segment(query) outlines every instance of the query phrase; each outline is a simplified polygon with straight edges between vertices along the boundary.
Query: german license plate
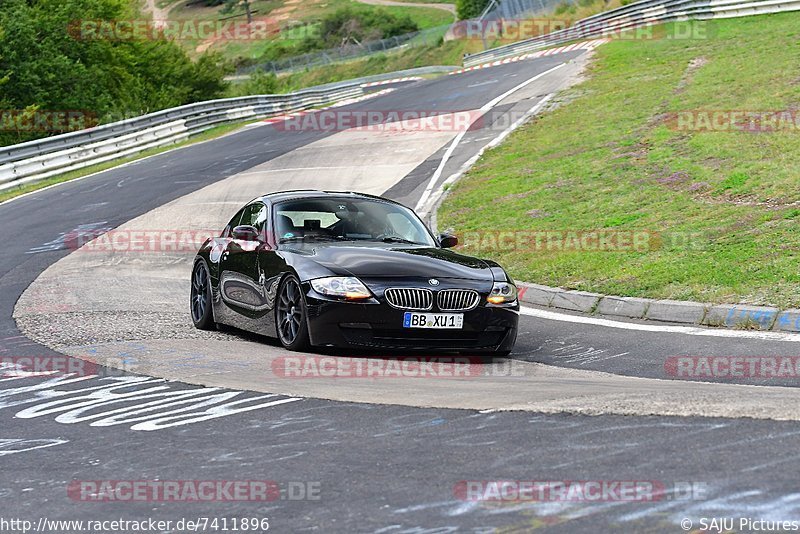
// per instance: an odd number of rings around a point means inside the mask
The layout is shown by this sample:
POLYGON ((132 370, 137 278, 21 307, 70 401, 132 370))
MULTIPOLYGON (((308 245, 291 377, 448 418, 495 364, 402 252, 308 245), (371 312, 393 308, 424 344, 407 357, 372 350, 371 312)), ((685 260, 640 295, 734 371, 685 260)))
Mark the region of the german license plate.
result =
POLYGON ((405 312, 404 315, 403 328, 410 328, 445 329, 459 329, 463 328, 463 314, 429 313, 405 312))

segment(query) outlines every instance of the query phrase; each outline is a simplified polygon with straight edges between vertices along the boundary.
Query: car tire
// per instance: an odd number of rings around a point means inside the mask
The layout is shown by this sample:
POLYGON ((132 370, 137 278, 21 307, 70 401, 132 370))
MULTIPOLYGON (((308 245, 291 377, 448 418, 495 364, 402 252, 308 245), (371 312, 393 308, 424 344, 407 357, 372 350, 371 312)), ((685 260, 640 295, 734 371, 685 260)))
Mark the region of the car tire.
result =
POLYGON ((192 273, 191 286, 190 311, 193 323, 196 328, 202 330, 215 330, 216 326, 213 316, 211 293, 211 281, 208 269, 204 261, 200 260, 196 263, 192 273))
POLYGON ((296 276, 289 275, 284 278, 279 289, 275 310, 275 319, 278 338, 283 347, 292 351, 303 351, 310 347, 307 315, 307 308, 300 283, 296 276))

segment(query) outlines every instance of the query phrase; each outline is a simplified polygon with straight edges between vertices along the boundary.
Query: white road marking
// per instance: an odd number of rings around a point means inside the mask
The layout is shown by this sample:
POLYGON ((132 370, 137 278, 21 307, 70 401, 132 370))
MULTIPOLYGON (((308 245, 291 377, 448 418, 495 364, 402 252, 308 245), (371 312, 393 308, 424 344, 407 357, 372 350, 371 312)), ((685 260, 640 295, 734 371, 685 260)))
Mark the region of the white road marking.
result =
POLYGON ((528 316, 557 321, 581 324, 587 324, 612 328, 659 333, 673 333, 686 335, 748 339, 757 339, 771 341, 800 342, 800 334, 794 333, 770 332, 706 328, 698 327, 667 325, 631 323, 593 317, 578 316, 546 310, 525 307, 521 307, 520 314, 528 316))
MULTIPOLYGON (((424 208, 434 188, 442 173, 447 162, 452 155, 454 151, 469 129, 469 127, 459 133, 448 148, 415 207, 415 211, 418 212, 424 208)), ((552 72, 564 66, 567 63, 562 63, 554 67, 532 77, 496 97, 482 106, 479 110, 481 116, 510 95, 552 72)), ((475 117, 474 122, 480 117, 475 117)))
POLYGON ((485 81, 484 82, 480 82, 468 85, 467 87, 470 88, 478 87, 491 84, 498 83, 499 80, 495 79, 491 80, 485 81))
MULTIPOLYGON (((273 394, 252 396, 240 391, 228 391, 215 387, 193 387, 176 389, 165 380, 148 377, 135 377, 131 376, 102 378, 97 375, 77 376, 73 374, 64 374, 44 380, 36 384, 0 389, 0 409, 28 405, 14 415, 15 418, 28 419, 54 415, 56 422, 67 424, 86 423, 94 427, 129 425, 132 430, 152 431, 182 426, 295 402, 304 399, 273 394), (78 389, 55 389, 72 384, 84 384, 88 387, 78 389)), ((0 379, 3 384, 12 383, 22 377, 8 377, 0 379)), ((3 447, 0 439, 0 456, 3 447)))
POLYGON ((0 439, 0 456, 15 454, 64 444, 69 442, 69 440, 57 439, 0 439))
POLYGON ((61 232, 58 237, 39 246, 33 247, 25 253, 32 254, 66 249, 80 242, 84 243, 104 234, 113 229, 105 220, 100 222, 90 223, 81 225, 67 232, 61 232))

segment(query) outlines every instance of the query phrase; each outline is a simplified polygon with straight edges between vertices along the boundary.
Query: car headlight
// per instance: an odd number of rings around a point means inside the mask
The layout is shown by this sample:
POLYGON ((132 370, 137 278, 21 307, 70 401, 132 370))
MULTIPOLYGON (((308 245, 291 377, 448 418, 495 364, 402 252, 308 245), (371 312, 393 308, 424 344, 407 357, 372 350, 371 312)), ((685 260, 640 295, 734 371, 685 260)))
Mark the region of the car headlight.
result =
POLYGON ((364 284, 358 278, 352 277, 329 277, 316 279, 310 281, 312 288, 317 292, 326 296, 339 298, 356 301, 372 298, 371 294, 364 284))
POLYGON ((511 303, 517 301, 517 289, 514 284, 507 282, 494 282, 491 292, 487 298, 488 302, 495 305, 511 303))

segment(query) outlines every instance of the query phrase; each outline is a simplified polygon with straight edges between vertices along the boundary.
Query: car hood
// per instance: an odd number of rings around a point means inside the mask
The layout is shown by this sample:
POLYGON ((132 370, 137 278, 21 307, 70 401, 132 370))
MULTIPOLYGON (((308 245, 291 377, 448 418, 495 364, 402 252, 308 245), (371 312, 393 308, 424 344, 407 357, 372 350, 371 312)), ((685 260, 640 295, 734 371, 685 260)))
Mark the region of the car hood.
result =
POLYGON ((491 267, 496 264, 446 249, 390 244, 371 243, 367 245, 316 244, 296 244, 286 251, 297 254, 338 275, 349 275, 372 278, 381 277, 423 277, 456 278, 493 281, 491 267))

